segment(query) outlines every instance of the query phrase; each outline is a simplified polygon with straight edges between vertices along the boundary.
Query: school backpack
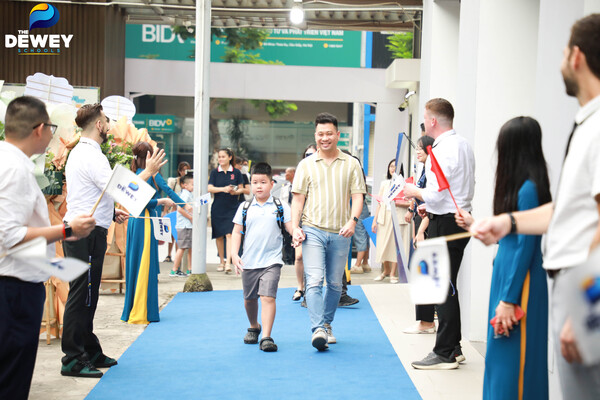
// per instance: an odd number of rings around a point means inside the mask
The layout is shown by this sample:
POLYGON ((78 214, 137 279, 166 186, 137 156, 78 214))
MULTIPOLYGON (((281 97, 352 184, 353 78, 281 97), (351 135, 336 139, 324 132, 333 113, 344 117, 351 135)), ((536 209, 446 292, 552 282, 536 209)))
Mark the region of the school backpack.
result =
MULTIPOLYGON (((284 212, 283 207, 279 198, 273 197, 274 203, 277 209, 277 223, 282 232, 283 242, 284 245, 289 242, 291 242, 291 237, 285 228, 284 219, 284 212)), ((243 249, 244 240, 246 233, 246 226, 247 212, 251 204, 252 200, 248 201, 245 201, 243 206, 242 213, 242 227, 241 236, 240 253, 243 249)))

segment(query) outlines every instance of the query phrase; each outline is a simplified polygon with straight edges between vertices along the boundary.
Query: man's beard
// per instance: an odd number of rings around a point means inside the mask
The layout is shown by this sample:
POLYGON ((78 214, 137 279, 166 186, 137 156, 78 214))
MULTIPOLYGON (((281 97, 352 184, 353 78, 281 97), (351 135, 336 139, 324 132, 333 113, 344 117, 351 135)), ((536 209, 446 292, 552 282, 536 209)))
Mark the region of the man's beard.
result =
POLYGON ((566 76, 565 73, 562 73, 566 91, 567 95, 575 97, 577 97, 579 90, 579 88, 577 82, 570 76, 566 76))
POLYGON ((105 131, 100 130, 100 135, 103 144, 107 142, 108 140, 108 129, 105 131))

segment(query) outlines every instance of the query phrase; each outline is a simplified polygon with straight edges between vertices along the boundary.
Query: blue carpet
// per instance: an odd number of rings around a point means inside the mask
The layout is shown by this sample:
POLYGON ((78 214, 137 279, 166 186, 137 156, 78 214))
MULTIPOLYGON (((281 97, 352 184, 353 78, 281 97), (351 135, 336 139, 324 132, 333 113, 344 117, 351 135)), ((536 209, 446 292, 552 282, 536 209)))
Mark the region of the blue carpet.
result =
POLYGON ((317 352, 310 344, 311 333, 307 310, 291 300, 293 288, 280 289, 278 293, 277 310, 272 336, 280 350, 274 353, 264 353, 255 345, 243 344, 243 337, 248 326, 241 291, 219 291, 200 293, 179 293, 160 314, 161 322, 151 324, 119 359, 119 364, 108 371, 86 398, 91 399, 278 399, 421 399, 393 349, 360 287, 352 286, 349 293, 361 301, 356 306, 338 309, 333 324, 338 343, 330 345, 329 351, 317 352))

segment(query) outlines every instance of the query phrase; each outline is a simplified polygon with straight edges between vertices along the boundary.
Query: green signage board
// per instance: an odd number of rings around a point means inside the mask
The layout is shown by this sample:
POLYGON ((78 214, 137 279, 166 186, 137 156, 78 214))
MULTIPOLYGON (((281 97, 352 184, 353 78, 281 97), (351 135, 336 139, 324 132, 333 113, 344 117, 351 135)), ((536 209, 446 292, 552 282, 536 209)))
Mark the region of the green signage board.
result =
MULTIPOLYGON (((307 66, 360 67, 361 39, 361 32, 336 30, 318 30, 272 29, 262 48, 255 51, 264 61, 277 61, 286 65, 307 66)), ((172 32, 170 25, 126 24, 126 57, 169 60, 182 60, 193 61, 195 40, 191 39, 183 40, 172 32)), ((211 45, 211 62, 222 62, 222 58, 225 53, 226 42, 221 38, 213 38, 211 45)))
POLYGON ((155 133, 181 133, 182 123, 181 118, 171 115, 147 114, 136 114, 133 118, 133 122, 136 128, 146 128, 150 134, 155 133))

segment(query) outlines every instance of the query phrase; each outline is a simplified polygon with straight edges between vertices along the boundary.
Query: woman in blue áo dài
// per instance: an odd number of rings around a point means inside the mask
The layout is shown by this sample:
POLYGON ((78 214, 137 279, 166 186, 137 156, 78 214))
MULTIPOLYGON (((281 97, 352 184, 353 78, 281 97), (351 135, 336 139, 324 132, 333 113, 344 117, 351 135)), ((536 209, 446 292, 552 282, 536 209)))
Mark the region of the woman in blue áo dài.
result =
MULTIPOLYGON (((509 234, 499 242, 498 250, 493 266, 488 321, 496 316, 496 326, 488 325, 487 346, 485 364, 483 399, 548 399, 547 337, 548 327, 548 295, 546 274, 542 267, 541 236, 509 234), (516 323, 515 308, 518 304, 526 314, 516 323), (505 334, 499 334, 502 329, 505 334)), ((541 129, 537 121, 528 117, 517 117, 504 124, 497 139, 498 160, 493 207, 495 215, 531 209, 551 201, 546 163, 543 155, 541 129)), ((461 211, 461 216, 457 216, 457 223, 469 225, 473 221, 468 213, 461 211)))
MULTIPOLYGON (((154 177, 148 178, 147 183, 157 190, 155 195, 146 206, 139 218, 130 217, 128 221, 126 249, 126 289, 124 307, 121 320, 134 324, 146 324, 159 321, 158 300, 158 276, 159 272, 158 243, 154 235, 153 223, 149 217, 158 217, 157 208, 162 205, 171 206, 175 203, 184 203, 181 199, 167 184, 158 172, 154 177), (167 194, 170 198, 158 198, 161 190, 167 194)), ((131 170, 138 174, 145 169, 147 153, 153 154, 153 149, 148 142, 139 142, 133 148, 134 159, 132 161, 131 170)))

